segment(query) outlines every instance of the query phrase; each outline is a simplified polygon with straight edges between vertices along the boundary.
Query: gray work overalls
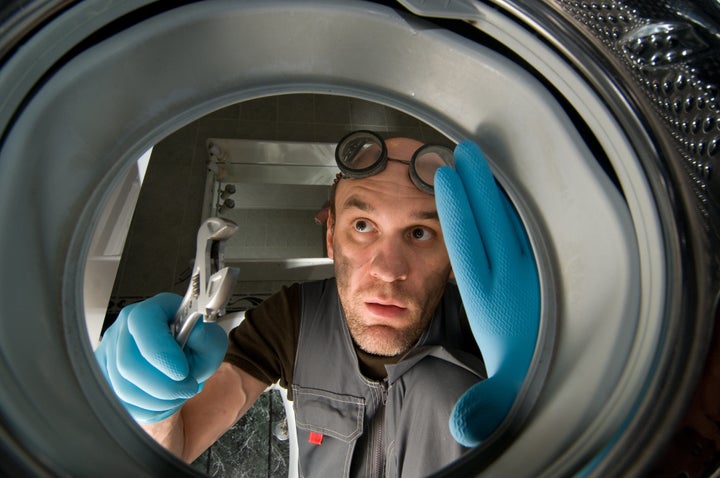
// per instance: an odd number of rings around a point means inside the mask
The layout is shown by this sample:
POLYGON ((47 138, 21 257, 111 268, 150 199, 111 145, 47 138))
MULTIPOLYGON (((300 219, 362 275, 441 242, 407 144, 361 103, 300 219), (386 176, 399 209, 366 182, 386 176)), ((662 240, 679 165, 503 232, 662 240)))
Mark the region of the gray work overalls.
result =
POLYGON ((483 365, 466 324, 457 288, 450 284, 428 328, 412 351, 397 364, 387 366, 388 378, 382 381, 370 380, 361 374, 352 340, 341 308, 334 279, 302 284, 300 333, 293 378, 293 400, 298 436, 300 477, 341 477, 426 476, 462 455, 466 449, 457 444, 450 434, 448 426, 449 415, 457 398, 473 384, 485 377, 483 365))

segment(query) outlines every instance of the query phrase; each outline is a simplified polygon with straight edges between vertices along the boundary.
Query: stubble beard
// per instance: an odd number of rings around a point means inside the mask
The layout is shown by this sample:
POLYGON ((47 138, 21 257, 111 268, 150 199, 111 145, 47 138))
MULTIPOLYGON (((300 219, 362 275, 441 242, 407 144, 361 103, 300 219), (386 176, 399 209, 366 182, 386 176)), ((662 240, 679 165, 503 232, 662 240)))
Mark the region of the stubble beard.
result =
POLYGON ((417 343, 432 318, 444 291, 448 278, 439 273, 429 274, 425 281, 426 297, 416 297, 402 289, 402 286, 396 283, 375 283, 354 292, 350 286, 351 265, 339 250, 335 250, 335 272, 339 296, 349 330, 353 340, 360 349, 367 353, 380 356, 395 356, 406 353, 417 343), (366 312, 363 297, 376 295, 389 296, 403 301, 414 314, 415 318, 401 328, 378 324, 367 325, 364 320, 366 312))

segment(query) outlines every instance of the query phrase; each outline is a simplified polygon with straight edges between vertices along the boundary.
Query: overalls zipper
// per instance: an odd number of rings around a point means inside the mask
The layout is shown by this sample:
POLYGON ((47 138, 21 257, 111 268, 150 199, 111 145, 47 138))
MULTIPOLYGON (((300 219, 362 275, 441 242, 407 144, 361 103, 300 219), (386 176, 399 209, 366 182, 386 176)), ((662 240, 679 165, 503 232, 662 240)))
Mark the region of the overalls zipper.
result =
POLYGON ((388 392, 388 381, 386 377, 380 384, 380 395, 381 403, 375 416, 373 434, 373 451, 374 455, 372 477, 382 478, 385 473, 386 458, 384 448, 384 418, 388 392))

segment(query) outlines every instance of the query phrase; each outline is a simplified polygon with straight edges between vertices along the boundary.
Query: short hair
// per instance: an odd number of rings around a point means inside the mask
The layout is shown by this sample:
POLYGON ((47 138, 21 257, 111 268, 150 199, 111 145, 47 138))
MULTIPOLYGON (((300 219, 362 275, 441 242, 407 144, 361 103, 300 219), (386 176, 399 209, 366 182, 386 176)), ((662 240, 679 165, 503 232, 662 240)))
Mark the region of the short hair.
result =
POLYGON ((329 192, 328 199, 314 217, 316 224, 321 225, 326 225, 328 217, 332 218, 334 224, 335 216, 335 197, 338 183, 342 177, 342 173, 338 172, 330 188, 329 192))

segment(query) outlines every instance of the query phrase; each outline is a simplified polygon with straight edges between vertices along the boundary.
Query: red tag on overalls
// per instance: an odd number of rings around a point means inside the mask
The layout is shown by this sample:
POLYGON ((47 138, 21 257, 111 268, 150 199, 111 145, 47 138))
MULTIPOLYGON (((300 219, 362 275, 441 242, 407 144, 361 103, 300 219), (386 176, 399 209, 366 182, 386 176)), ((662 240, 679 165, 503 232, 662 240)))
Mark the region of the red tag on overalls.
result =
POLYGON ((314 432, 310 432, 308 442, 315 445, 321 445, 324 435, 320 433, 314 432))

